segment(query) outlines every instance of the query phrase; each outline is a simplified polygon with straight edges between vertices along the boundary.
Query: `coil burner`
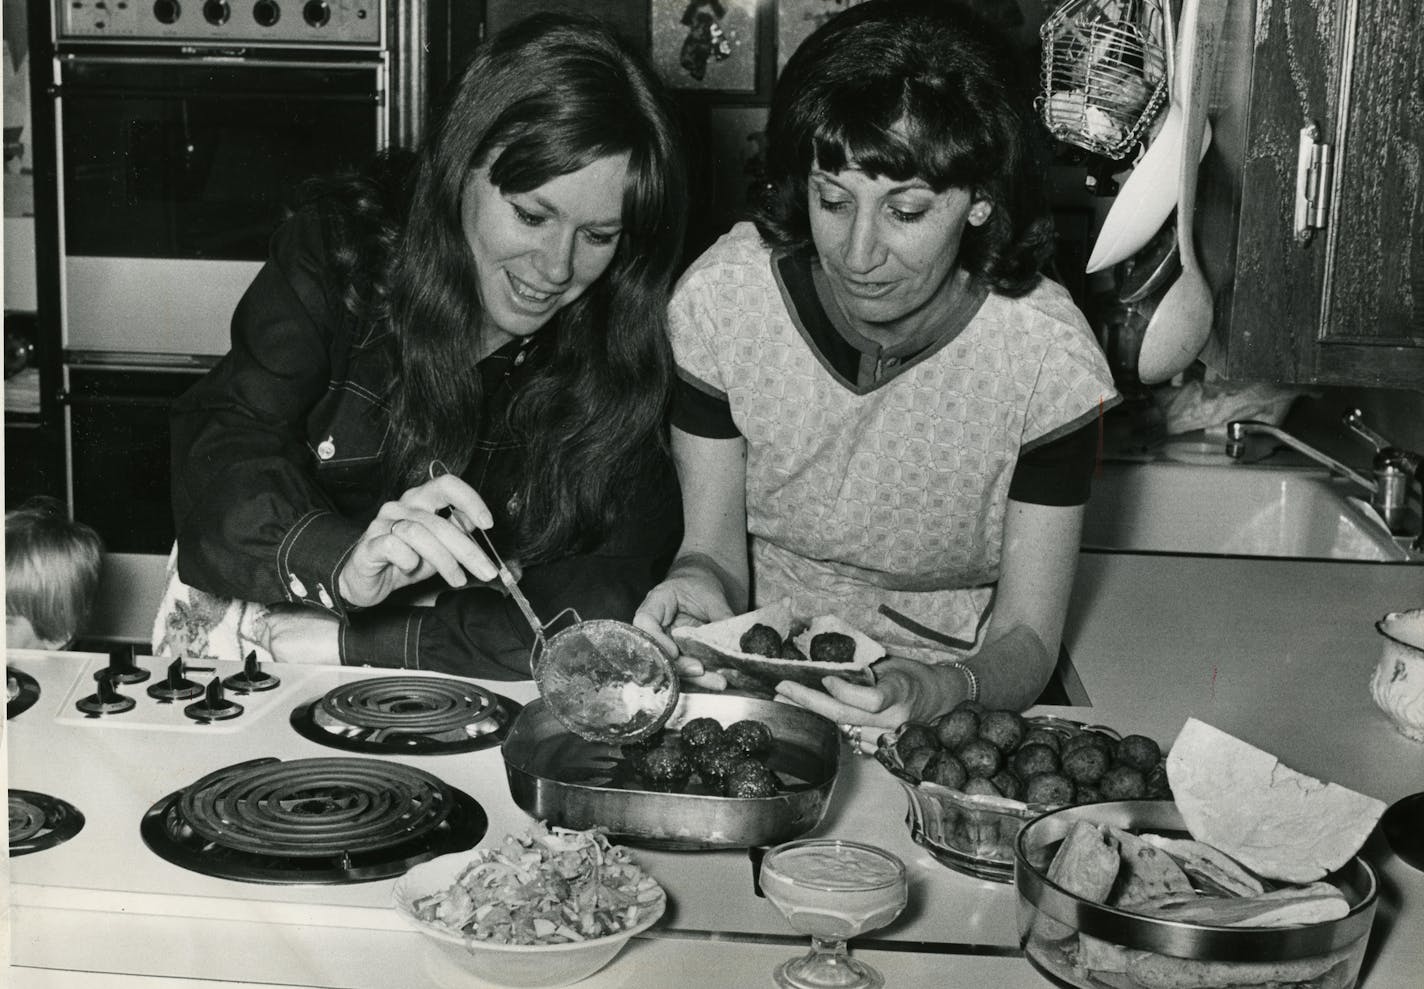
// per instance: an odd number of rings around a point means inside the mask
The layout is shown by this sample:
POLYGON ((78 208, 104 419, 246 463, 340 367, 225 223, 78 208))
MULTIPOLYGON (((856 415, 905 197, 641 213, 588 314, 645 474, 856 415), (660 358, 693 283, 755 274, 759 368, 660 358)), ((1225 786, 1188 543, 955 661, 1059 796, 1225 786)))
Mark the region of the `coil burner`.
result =
POLYGON ((441 854, 470 849, 483 837, 489 822, 477 801, 419 769, 381 761, 340 757, 282 761, 270 758, 241 763, 212 773, 159 801, 144 816, 140 829, 147 847, 164 859, 190 871, 232 880, 261 883, 348 884, 398 876, 416 864, 441 854))
POLYGON ((17 668, 6 666, 7 699, 6 708, 6 718, 12 720, 33 705, 40 696, 40 689, 37 679, 17 668))
POLYGON ((58 845, 77 834, 84 827, 84 817, 74 806, 61 799, 28 790, 10 789, 8 793, 9 853, 11 857, 38 851, 58 845))
POLYGON ((469 752, 501 743, 521 705, 456 678, 396 676, 355 681, 331 690, 323 696, 294 710, 289 720, 301 736, 328 746, 360 752, 434 754, 469 752))

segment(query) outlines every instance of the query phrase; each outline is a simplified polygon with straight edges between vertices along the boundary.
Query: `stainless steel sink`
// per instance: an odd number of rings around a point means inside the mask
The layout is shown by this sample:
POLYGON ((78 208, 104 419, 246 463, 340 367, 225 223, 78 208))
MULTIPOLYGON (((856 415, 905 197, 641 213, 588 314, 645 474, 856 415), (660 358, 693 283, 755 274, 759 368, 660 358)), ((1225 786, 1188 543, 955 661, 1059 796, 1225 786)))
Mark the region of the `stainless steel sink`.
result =
POLYGON ((1207 463, 1151 462, 1105 462, 1095 477, 1081 544, 1088 549, 1394 562, 1424 561, 1424 555, 1410 551, 1407 540, 1393 537, 1365 500, 1355 496, 1356 488, 1321 469, 1242 464, 1223 457, 1207 463))

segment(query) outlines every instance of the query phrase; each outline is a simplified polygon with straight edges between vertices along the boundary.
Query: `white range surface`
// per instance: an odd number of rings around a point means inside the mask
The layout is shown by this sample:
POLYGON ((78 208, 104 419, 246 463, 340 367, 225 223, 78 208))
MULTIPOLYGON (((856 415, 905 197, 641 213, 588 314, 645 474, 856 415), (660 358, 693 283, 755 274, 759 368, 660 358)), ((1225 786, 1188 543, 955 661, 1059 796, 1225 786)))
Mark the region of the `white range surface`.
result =
MULTIPOLYGON (((167 717, 83 719, 71 708, 107 657, 12 651, 7 664, 39 679, 42 696, 5 731, 10 786, 64 798, 86 815, 85 828, 67 843, 10 860, 11 985, 18 989, 196 989, 209 986, 310 986, 368 989, 424 985, 479 986, 449 979, 390 906, 392 879, 345 885, 266 885, 211 878, 171 865, 144 846, 138 824, 154 802, 218 769, 263 756, 291 759, 358 755, 309 742, 288 724, 289 711, 354 678, 389 675, 391 671, 273 666, 284 682, 277 690, 240 699, 249 709, 235 721, 202 726, 167 717)), ((1350 785, 1389 802, 1424 788, 1424 749, 1394 732, 1369 700, 1367 679, 1379 649, 1372 623, 1385 612, 1424 604, 1424 567, 1084 554, 1068 642, 1093 709, 1044 709, 1170 740, 1188 715, 1198 716, 1276 752, 1297 769, 1350 785)), ((859 953, 882 969, 889 985, 986 985, 1030 989, 1046 984, 1018 954, 1012 888, 952 873, 911 842, 904 824, 905 795, 878 764, 847 754, 821 833, 872 841, 904 858, 913 883, 908 912, 859 953)), ((666 919, 584 986, 767 986, 773 966, 802 946, 770 904, 754 895, 746 853, 639 851, 636 856, 669 891, 666 919)), ((1385 885, 1362 984, 1369 989, 1412 988, 1424 973, 1424 875, 1403 864, 1376 840, 1367 850, 1385 885)), ((524 829, 531 819, 511 801, 497 747, 466 754, 378 756, 421 768, 478 800, 490 819, 487 842, 524 829)), ((535 696, 528 683, 485 683, 486 687, 521 702, 535 696)), ((140 657, 159 677, 162 662, 140 657)), ((146 708, 142 687, 128 688, 146 708)))

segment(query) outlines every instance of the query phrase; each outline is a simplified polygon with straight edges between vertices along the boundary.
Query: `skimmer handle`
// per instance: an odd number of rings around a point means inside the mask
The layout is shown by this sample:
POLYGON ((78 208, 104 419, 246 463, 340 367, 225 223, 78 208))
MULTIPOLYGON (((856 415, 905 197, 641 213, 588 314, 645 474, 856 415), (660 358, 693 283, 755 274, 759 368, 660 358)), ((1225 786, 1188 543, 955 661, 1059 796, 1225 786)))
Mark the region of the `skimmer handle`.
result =
MULTIPOLYGON (((534 634, 537 643, 536 648, 542 647, 545 641, 543 624, 524 595, 512 573, 494 547, 491 539, 485 531, 475 527, 469 533, 479 546, 496 566, 499 579, 506 590, 519 608, 534 634)), ((429 475, 432 480, 450 472, 444 463, 438 459, 433 459, 428 466, 429 475)), ((448 517, 448 508, 439 513, 448 517)))

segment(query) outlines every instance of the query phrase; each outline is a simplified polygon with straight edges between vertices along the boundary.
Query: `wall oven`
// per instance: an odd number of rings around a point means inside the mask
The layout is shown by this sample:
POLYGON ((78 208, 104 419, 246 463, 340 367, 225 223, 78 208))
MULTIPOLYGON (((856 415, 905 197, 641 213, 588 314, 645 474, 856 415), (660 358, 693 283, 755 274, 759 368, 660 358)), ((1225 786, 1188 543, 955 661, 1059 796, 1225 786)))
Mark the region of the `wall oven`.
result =
POLYGON ((267 240, 297 184, 310 175, 362 162, 388 141, 388 73, 384 6, 374 0, 314 4, 78 3, 56 2, 53 102, 56 133, 64 346, 68 352, 218 356, 227 350, 227 323, 233 307, 265 256, 267 240))
POLYGON ((232 310, 266 257, 268 241, 303 179, 365 162, 393 139, 411 140, 423 110, 420 85, 394 97, 392 86, 419 65, 422 4, 393 0, 212 2, 54 0, 41 109, 49 115, 53 261, 51 305, 63 359, 61 392, 71 501, 76 516, 96 526, 111 550, 166 553, 172 538, 168 485, 168 409, 173 399, 227 351, 232 310))

